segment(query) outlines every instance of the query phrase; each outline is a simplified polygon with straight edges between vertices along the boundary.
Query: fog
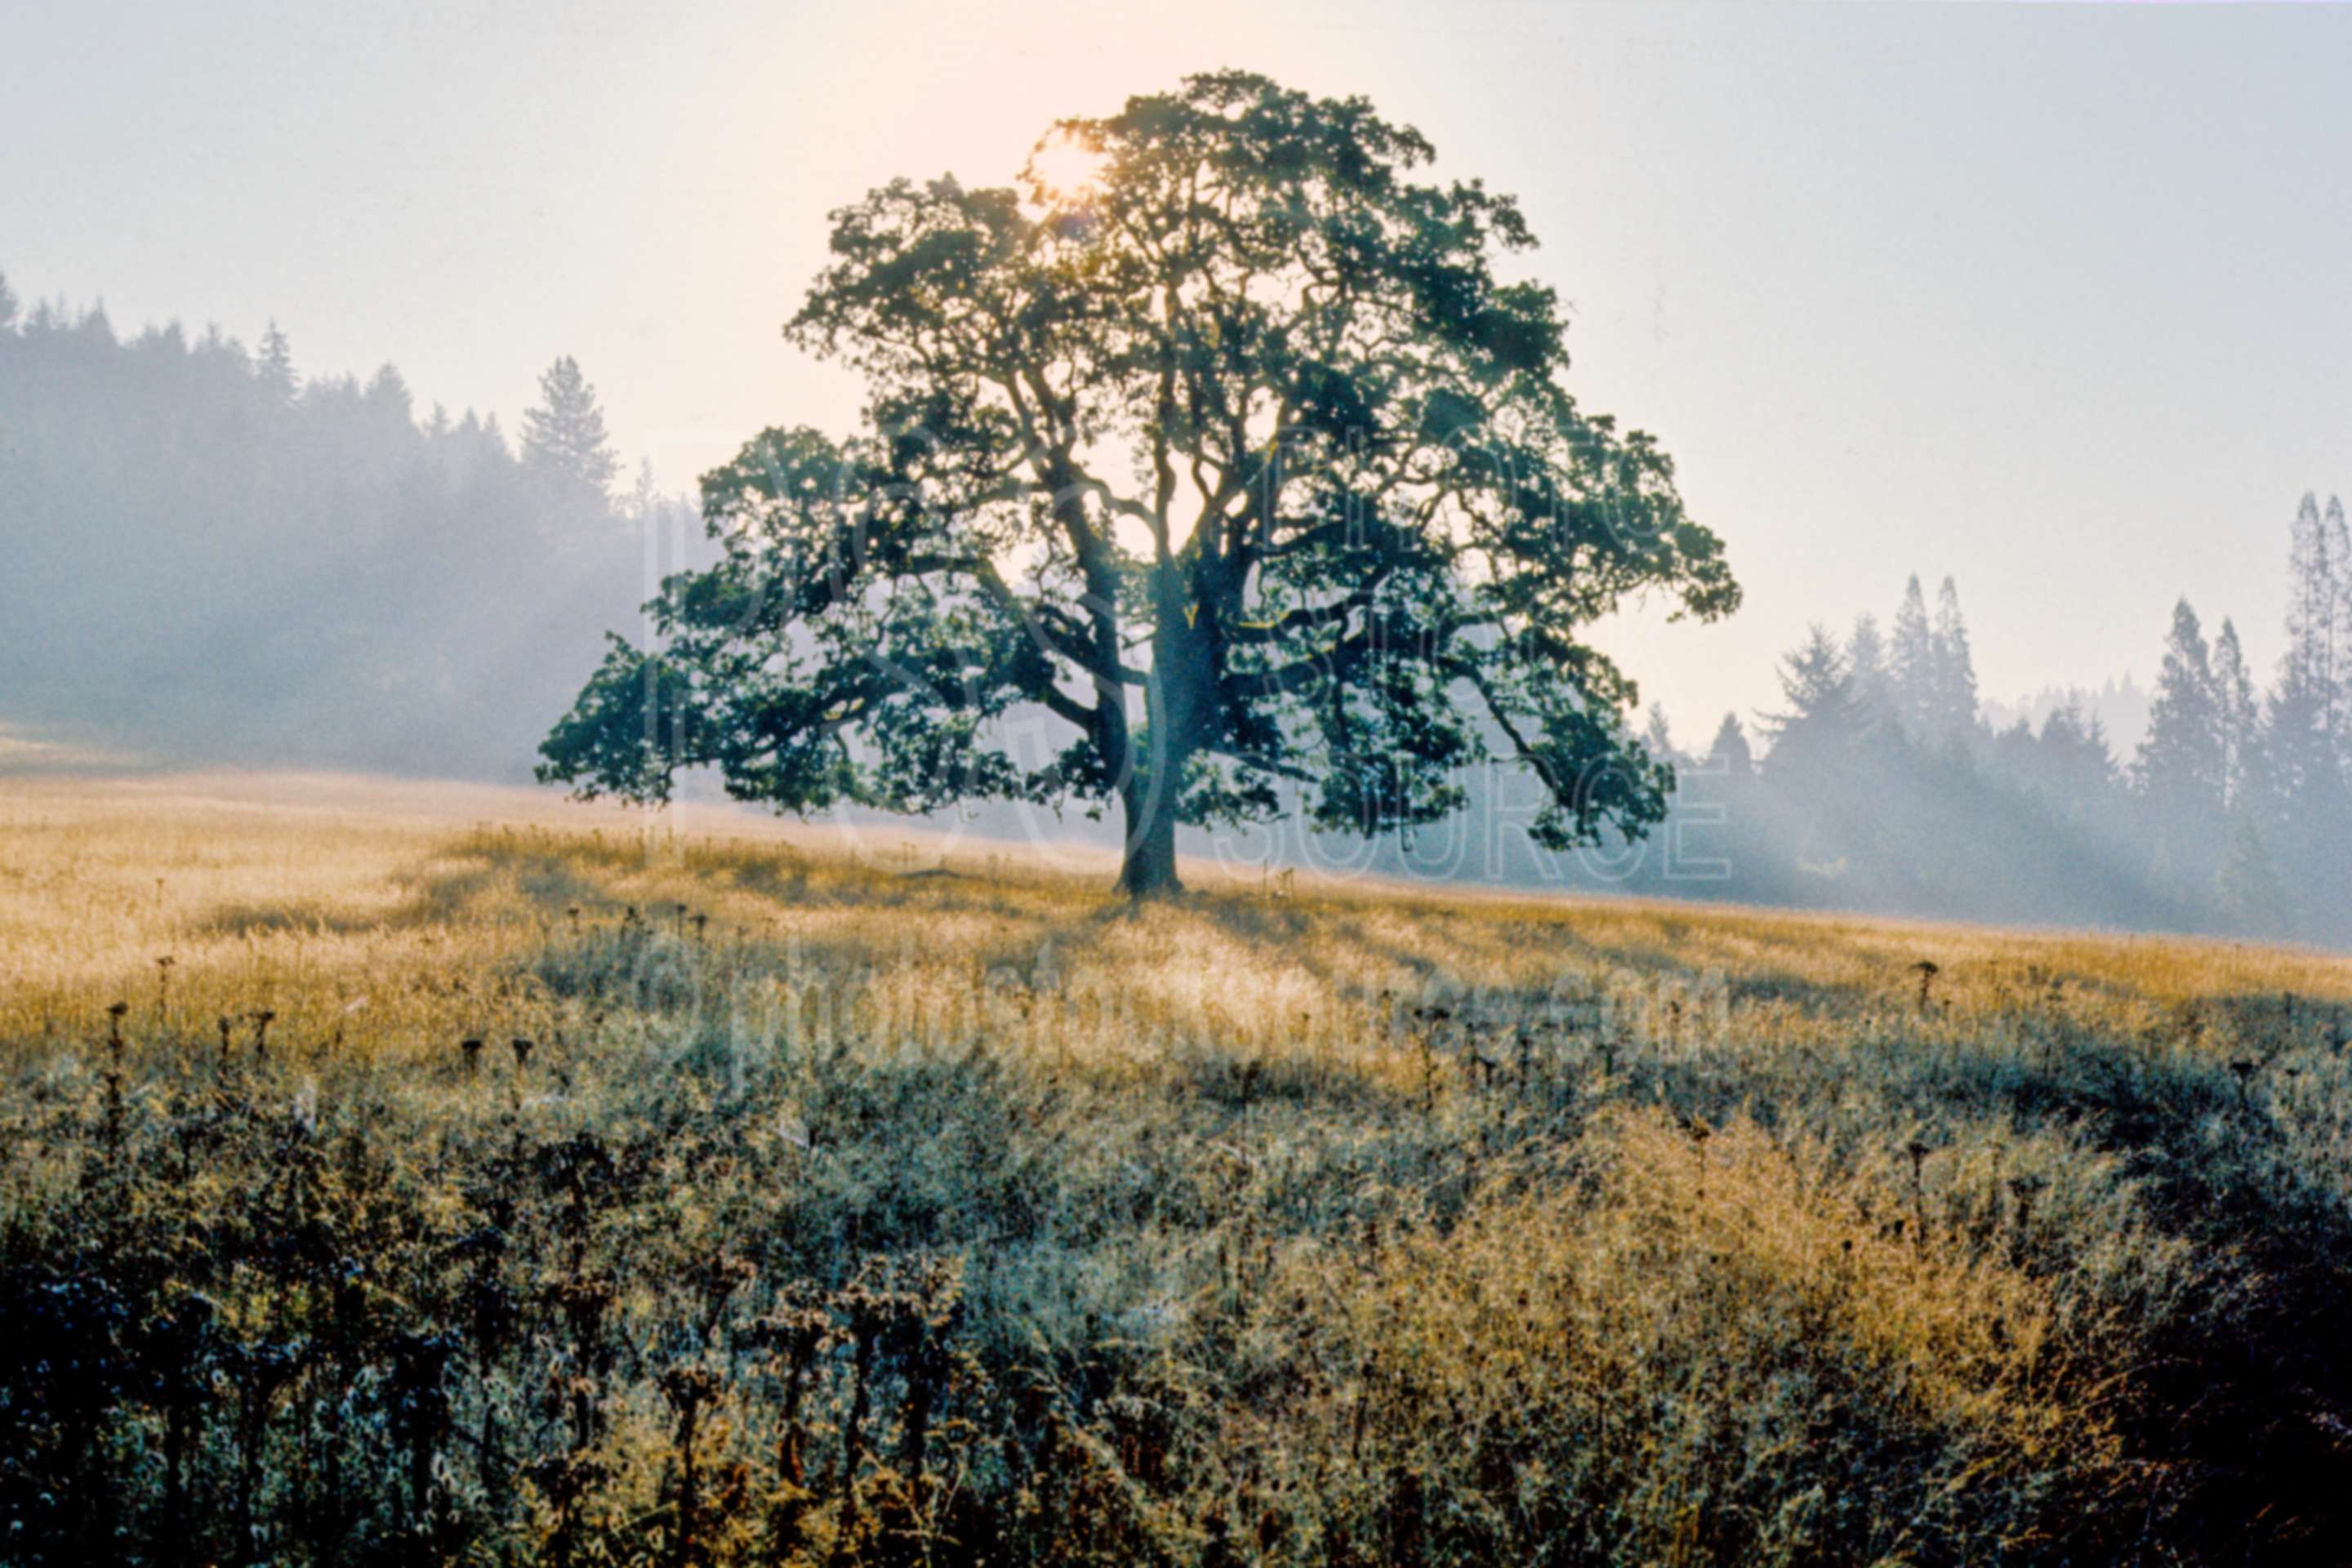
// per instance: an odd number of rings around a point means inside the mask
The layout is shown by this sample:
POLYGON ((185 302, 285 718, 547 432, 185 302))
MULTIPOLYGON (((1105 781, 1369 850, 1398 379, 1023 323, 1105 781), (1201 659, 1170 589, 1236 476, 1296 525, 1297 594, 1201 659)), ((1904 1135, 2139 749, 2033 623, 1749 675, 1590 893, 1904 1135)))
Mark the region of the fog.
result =
MULTIPOLYGON (((568 359, 550 367, 511 436, 497 416, 420 404, 397 370, 309 375, 274 328, 257 345, 172 324, 121 332, 100 309, 0 296, 0 767, 306 767, 502 784, 528 781, 539 742, 571 703, 612 632, 642 639, 641 605, 660 574, 710 557, 691 503, 624 479, 589 377, 568 359)), ((2292 606, 2279 670, 2249 670, 2235 625, 2183 605, 2117 662, 2159 670, 2149 689, 2126 678, 2094 691, 2045 690, 2004 705, 1981 697, 1956 583, 1930 596, 1916 578, 1843 628, 1788 628, 1782 704, 1760 714, 1648 714, 1647 749, 1678 773, 1672 815, 1645 838, 1556 854, 1533 843, 1537 785, 1524 771, 1486 763, 1465 779, 1468 808, 1442 827, 1374 840, 1307 832, 1296 817, 1219 833, 1188 830, 1184 847, 1236 867, 1801 905, 1977 919, 2346 940, 2331 889, 2351 864, 2352 558, 2338 502, 2282 503, 2274 544, 2292 606)), ((1032 842, 1114 840, 1114 827, 1043 807, 984 803, 929 823, 954 834, 1032 842)), ((714 783, 689 780, 686 798, 713 798, 714 783)), ((1010 722, 1050 729, 1034 710, 1010 722)))
POLYGON ((327 766, 488 779, 525 779, 535 742, 595 657, 603 629, 625 626, 646 586, 641 538, 662 528, 659 499, 615 500, 547 442, 511 442, 494 418, 418 408, 398 373, 302 378, 278 336, 255 350, 214 331, 192 336, 174 325, 119 336, 102 310, 38 304, 0 333, 0 530, 8 561, 0 581, 0 718, 20 741, 155 763, 327 766))

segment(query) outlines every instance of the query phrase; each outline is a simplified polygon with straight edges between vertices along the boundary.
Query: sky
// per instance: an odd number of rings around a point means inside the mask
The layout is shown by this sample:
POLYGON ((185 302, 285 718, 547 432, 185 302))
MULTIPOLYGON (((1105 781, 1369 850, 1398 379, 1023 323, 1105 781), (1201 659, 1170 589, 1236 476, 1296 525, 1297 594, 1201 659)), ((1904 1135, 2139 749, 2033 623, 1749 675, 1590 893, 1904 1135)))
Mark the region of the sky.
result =
POLYGON ((1723 713, 1771 708, 1776 658, 1812 623, 1892 613, 1906 574, 1957 577, 1987 697, 2153 671, 2175 598, 2235 620, 2261 669, 2279 653, 2286 530, 2303 491, 2352 490, 2352 132, 2340 67, 2352 57, 2352 8, 2024 5, 1295 5, 1200 3, 1150 16, 1120 6, 460 0, 360 5, 335 0, 9 0, 0 11, 0 268, 20 297, 105 304, 119 331, 174 319, 253 340, 275 318, 306 373, 363 373, 396 362, 423 406, 494 410, 511 430, 550 360, 574 353, 598 388, 619 446, 677 490, 767 424, 850 425, 856 384, 786 346, 778 331, 824 258, 827 212, 897 174, 1004 184, 1053 119, 1106 111, 1197 68, 1247 68, 1321 94, 1361 94, 1437 144, 1441 176, 1475 176, 1519 197, 1543 247, 1520 266, 1570 302, 1573 392, 1663 440, 1692 511, 1723 535, 1748 603, 1711 627, 1637 613, 1599 632, 1695 745, 1723 713))

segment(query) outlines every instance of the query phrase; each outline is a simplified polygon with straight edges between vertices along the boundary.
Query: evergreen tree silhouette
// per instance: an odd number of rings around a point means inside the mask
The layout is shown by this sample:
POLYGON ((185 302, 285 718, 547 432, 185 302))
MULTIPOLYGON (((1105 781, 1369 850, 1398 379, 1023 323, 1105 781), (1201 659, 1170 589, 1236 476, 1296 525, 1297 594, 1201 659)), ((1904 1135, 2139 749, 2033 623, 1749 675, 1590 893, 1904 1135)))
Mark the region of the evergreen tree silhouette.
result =
POLYGON ((2324 523, 2315 494, 2307 491, 2302 498, 2291 531, 2287 623, 2288 645, 2280 685, 2292 688, 2301 699, 2315 703, 2316 723, 2330 737, 2337 733, 2337 623, 2344 595, 2344 563, 2339 557, 2336 541, 2324 523))
POLYGON ((1772 742, 1765 764, 1768 771, 1824 768, 1841 770, 1849 765, 1863 731, 1863 716, 1853 695, 1846 657, 1827 629, 1817 623, 1811 628, 1806 641, 1782 659, 1778 674, 1785 705, 1782 711, 1763 716, 1764 727, 1772 742))
POLYGON ((603 500, 620 468, 593 387, 587 383, 574 357, 560 356, 540 378, 541 404, 523 414, 521 457, 527 468, 603 500))
POLYGON ((1885 641, 1874 616, 1865 611, 1857 616, 1846 645, 1847 666, 1853 696, 1861 710, 1866 727, 1873 729, 1895 722, 1885 641))
POLYGON ((1735 712, 1727 712, 1710 745, 1708 755, 1710 769, 1732 779, 1747 779, 1754 771, 1752 749, 1744 729, 1735 712))
POLYGON ((1643 742, 1644 747, 1654 761, 1671 766, 1676 762, 1677 754, 1672 742, 1669 720, 1662 704, 1654 702, 1648 710, 1643 742))
POLYGON ((2225 793, 2226 747, 2209 647, 2193 608, 2184 597, 2176 605, 2150 710, 2150 728, 2135 762, 2135 784, 2149 815, 2163 872, 2190 888, 2201 884, 2218 862, 2225 793))
POLYGON ((1954 579, 1948 574, 1940 584, 1936 619, 1931 637, 1932 660, 1931 698, 1925 734, 1940 744, 1958 742, 1972 734, 1977 724, 1978 689, 1969 639, 1960 610, 1954 579))
POLYGON ((2327 623, 2329 644, 2326 666, 2328 691, 2329 732, 2337 752, 2339 766, 2352 760, 2352 534, 2347 534, 2346 510, 2340 497, 2331 495, 2320 517, 2319 534, 2332 577, 2326 587, 2332 591, 2327 623))
POLYGON ((272 318, 264 332, 257 360, 257 375, 259 384, 269 398, 280 406, 291 403, 299 390, 299 380, 294 369, 289 339, 272 318))
POLYGON ((1895 719, 1904 731, 1916 737, 1929 734, 1937 709, 1937 661, 1934 637, 1919 577, 1915 572, 1907 581, 1905 596, 1894 620, 1888 656, 1888 667, 1895 719))
POLYGON ((2266 810, 2262 814, 2284 870, 2288 894, 2306 935, 2336 935, 2352 927, 2337 910, 2342 881, 2352 873, 2352 784, 2346 775, 2346 730, 2352 718, 2344 689, 2347 669, 2340 654, 2347 627, 2346 595, 2352 561, 2347 561, 2340 504, 2322 511, 2314 495, 2306 492, 2298 508, 2290 536, 2287 646, 2264 707, 2263 764, 2266 810))
POLYGON ((2257 791, 2260 773, 2261 714, 2238 633, 2231 620, 2225 617, 2212 647, 2211 660, 2214 689, 2223 745, 2223 794, 2225 804, 2233 810, 2251 806, 2257 791))

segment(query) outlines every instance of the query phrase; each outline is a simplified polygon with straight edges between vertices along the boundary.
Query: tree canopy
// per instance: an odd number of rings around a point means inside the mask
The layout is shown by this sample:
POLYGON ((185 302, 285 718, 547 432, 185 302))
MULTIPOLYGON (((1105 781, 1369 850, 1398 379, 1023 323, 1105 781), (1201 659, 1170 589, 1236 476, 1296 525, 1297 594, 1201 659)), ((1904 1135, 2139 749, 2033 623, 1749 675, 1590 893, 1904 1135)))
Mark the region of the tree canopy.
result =
POLYGON ((1504 277, 1497 263, 1535 243, 1516 204, 1476 183, 1422 179, 1433 148, 1360 99, 1316 100, 1252 74, 1221 73, 1051 130, 1013 189, 895 181, 833 216, 832 261, 786 330, 793 342, 861 371, 870 387, 866 427, 838 441, 806 428, 770 429, 703 481, 705 519, 725 558, 666 584, 654 605, 657 647, 613 642, 607 659, 542 747, 541 777, 587 792, 665 799, 677 768, 715 765, 732 795, 801 812, 851 801, 920 810, 982 796, 1122 808, 1129 834, 1122 886, 1139 894, 1175 886, 1175 826, 1265 818, 1295 789, 1318 826, 1371 834, 1435 821, 1462 802, 1456 774, 1494 750, 1535 773, 1548 794, 1538 837, 1561 847, 1657 822, 1672 779, 1627 729, 1635 683, 1580 634, 1634 595, 1664 594, 1678 616, 1721 616, 1739 600, 1717 536, 1687 516, 1656 441, 1580 407, 1565 389, 1565 318, 1551 288, 1504 277), (1014 717, 1044 710, 1075 731, 1059 751, 1025 755, 1006 740, 1014 717))

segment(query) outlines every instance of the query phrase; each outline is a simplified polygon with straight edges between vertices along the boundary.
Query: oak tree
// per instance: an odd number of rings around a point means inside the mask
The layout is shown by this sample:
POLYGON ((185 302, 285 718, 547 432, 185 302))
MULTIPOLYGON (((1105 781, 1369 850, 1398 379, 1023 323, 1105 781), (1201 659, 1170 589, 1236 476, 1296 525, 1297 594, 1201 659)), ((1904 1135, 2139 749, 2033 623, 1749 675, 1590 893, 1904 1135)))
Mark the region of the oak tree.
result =
POLYGON ((1296 797, 1320 827, 1371 834, 1433 821, 1462 804, 1461 772, 1494 751, 1532 770, 1546 788, 1537 838, 1558 849, 1659 821, 1672 777, 1626 729, 1634 682, 1586 639, 1590 625, 1639 595, 1664 595, 1675 616, 1718 617, 1739 598, 1716 535, 1686 515, 1657 442, 1580 406, 1566 389, 1565 312, 1554 289, 1504 269, 1534 242, 1517 205, 1478 183, 1429 179, 1430 143, 1359 99, 1313 99, 1252 74, 1215 73, 1051 130, 1012 189, 895 181, 833 216, 830 263, 785 331, 796 345, 854 367, 870 390, 862 429, 840 440, 806 428, 769 429, 701 485, 718 564, 668 579, 654 605, 656 647, 620 641, 542 747, 541 778, 587 793, 663 801, 679 768, 713 766, 733 795, 803 813, 850 801, 918 811, 982 798, 1120 808, 1128 829, 1121 887, 1138 895, 1176 887, 1176 826, 1269 817, 1296 797), (1025 752, 1007 739, 1044 713, 1062 721, 1068 743, 1025 752))

